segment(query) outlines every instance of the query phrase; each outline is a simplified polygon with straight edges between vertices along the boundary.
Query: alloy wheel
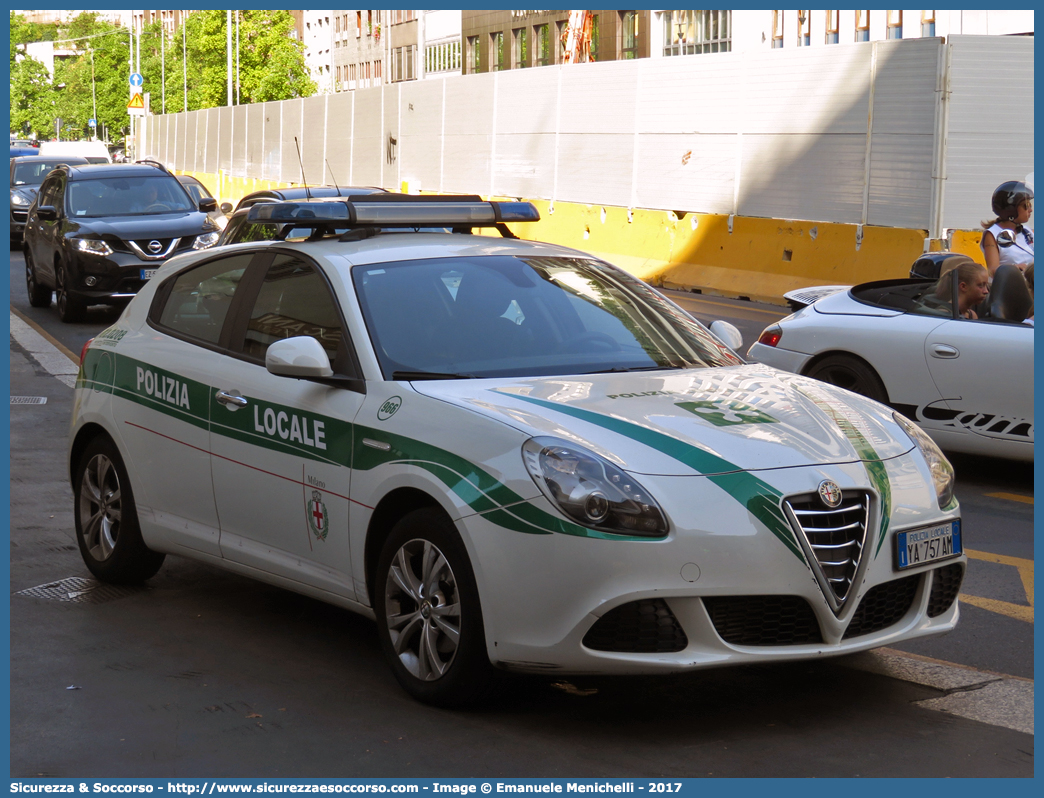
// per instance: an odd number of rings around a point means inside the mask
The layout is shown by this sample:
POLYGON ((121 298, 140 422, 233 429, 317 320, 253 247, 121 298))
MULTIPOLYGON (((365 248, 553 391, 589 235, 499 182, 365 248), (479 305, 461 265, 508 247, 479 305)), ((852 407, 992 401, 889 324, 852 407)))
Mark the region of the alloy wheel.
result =
POLYGON ((96 454, 88 463, 81 481, 78 508, 80 531, 85 547, 96 560, 105 561, 113 554, 119 534, 122 514, 121 490, 118 474, 112 461, 103 454, 96 454))
POLYGON ((460 643, 460 598, 456 579, 446 556, 429 540, 415 539, 407 542, 397 551, 388 570, 385 588, 385 619, 395 654, 408 672, 421 681, 434 681, 446 674, 452 664, 460 643))

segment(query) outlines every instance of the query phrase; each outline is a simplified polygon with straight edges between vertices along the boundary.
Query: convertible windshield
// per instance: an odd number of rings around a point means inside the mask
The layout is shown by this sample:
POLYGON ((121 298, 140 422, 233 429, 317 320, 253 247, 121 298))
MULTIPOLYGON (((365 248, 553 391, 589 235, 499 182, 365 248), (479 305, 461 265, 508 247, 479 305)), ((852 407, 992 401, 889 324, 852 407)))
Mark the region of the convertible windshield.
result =
POLYGON ((177 180, 172 177, 147 176, 135 177, 118 176, 70 182, 68 193, 68 212, 71 217, 92 217, 157 214, 195 210, 195 205, 177 180))
POLYGON ((352 272, 356 290, 385 379, 457 379, 469 377, 531 376, 737 365, 742 362, 701 325, 640 280, 598 260, 577 258, 487 256, 422 260, 358 267, 352 272))

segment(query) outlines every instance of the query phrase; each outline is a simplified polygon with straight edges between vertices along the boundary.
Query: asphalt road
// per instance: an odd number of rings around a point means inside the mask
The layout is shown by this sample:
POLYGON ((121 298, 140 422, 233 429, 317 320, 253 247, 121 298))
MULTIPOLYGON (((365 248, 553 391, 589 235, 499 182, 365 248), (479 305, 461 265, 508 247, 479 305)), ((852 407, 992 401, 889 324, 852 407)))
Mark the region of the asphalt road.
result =
MULTIPOLYGON (((11 343, 11 397, 43 397, 47 404, 11 406, 11 775, 17 777, 389 776, 752 777, 1028 777, 1033 775, 1032 698, 1032 468, 1004 462, 955 459, 968 548, 972 550, 959 628, 947 637, 837 660, 733 668, 665 678, 512 678, 490 706, 469 712, 450 712, 417 705, 400 690, 380 657, 373 622, 331 606, 173 556, 146 588, 113 589, 91 582, 76 549, 65 447, 73 393, 58 376, 41 340, 76 354, 89 337, 116 319, 113 311, 93 311, 85 324, 61 325, 54 311, 28 308, 21 256, 11 252, 11 308, 45 336, 20 333, 11 343)), ((740 327, 746 345, 785 308, 680 293, 680 302, 704 322, 723 317, 740 327)))

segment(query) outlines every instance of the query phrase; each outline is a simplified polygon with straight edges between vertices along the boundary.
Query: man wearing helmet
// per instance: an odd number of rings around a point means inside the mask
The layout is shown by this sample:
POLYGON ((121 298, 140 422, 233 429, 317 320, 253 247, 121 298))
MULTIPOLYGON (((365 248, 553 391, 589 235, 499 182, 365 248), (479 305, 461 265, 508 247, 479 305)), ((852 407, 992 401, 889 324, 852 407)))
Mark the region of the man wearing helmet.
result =
POLYGON ((992 198, 992 207, 998 218, 981 224, 985 229, 981 241, 981 245, 991 280, 998 266, 1005 264, 1017 265, 1022 271, 1034 262, 1033 231, 1025 225, 1031 217, 1033 192, 1024 182, 1009 181, 1000 185, 995 191, 992 198))

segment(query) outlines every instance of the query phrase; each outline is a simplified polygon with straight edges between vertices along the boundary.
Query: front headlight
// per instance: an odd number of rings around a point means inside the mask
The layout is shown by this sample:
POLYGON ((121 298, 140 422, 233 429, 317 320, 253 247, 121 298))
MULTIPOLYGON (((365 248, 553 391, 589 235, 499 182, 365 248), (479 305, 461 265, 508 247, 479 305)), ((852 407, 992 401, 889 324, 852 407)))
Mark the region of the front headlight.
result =
POLYGON ((217 242, 220 236, 220 231, 214 231, 197 236, 192 246, 194 250, 204 249, 213 246, 217 242))
POLYGON ((78 239, 76 245, 78 250, 84 253, 101 256, 111 255, 113 251, 106 242, 98 240, 82 239, 78 239))
POLYGON ((605 531, 636 536, 661 537, 667 534, 668 525, 658 505, 638 482, 607 460, 578 446, 556 438, 539 437, 528 440, 522 447, 523 460, 531 476, 544 495, 568 517, 585 526, 605 531))
POLYGON ((897 412, 893 412, 893 417, 896 422, 908 435, 923 455, 928 465, 934 484, 940 508, 945 508, 953 501, 955 478, 953 467, 935 442, 924 431, 911 421, 897 412))
POLYGON ((32 201, 20 193, 12 192, 11 195, 11 204, 17 206, 26 206, 30 205, 32 201))

